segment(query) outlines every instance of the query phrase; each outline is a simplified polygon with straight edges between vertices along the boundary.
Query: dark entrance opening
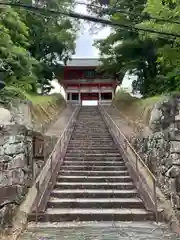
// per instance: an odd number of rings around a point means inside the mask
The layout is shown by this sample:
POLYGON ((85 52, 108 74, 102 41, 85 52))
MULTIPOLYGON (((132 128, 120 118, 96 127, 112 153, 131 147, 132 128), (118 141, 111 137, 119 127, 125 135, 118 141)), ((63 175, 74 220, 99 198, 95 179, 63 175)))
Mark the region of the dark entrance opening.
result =
POLYGON ((78 101, 79 99, 79 94, 77 93, 72 93, 72 100, 74 101, 78 101))
POLYGON ((70 100, 70 93, 68 93, 67 96, 67 100, 70 100))
POLYGON ((101 100, 112 100, 112 93, 110 92, 106 92, 108 93, 101 93, 101 100))
POLYGON ((81 100, 84 101, 84 100, 88 101, 95 100, 99 100, 99 94, 97 93, 81 93, 81 100))

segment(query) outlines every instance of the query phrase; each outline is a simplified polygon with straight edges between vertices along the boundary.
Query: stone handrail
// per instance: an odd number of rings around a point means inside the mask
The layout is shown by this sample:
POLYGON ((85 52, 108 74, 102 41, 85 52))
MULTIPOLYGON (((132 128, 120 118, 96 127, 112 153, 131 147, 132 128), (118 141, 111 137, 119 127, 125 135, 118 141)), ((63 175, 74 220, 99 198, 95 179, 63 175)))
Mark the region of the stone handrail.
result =
POLYGON ((77 106, 72 115, 65 129, 57 141, 57 142, 51 154, 45 164, 39 175, 37 177, 33 185, 29 191, 27 197, 25 201, 21 207, 21 211, 28 212, 32 212, 36 214, 36 220, 39 212, 43 212, 45 208, 47 199, 49 196, 49 190, 53 185, 60 166, 64 157, 68 143, 70 139, 72 132, 73 131, 75 122, 81 106, 77 106))

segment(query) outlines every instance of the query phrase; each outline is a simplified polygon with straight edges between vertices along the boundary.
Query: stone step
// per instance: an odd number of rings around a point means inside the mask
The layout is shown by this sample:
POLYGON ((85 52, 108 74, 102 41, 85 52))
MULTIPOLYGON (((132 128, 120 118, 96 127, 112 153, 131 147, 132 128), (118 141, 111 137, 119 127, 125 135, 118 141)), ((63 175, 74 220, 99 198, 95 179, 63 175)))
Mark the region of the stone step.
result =
POLYGON ((79 176, 65 175, 59 175, 58 177, 57 175, 57 180, 60 181, 65 182, 63 181, 67 182, 65 181, 72 182, 131 182, 132 180, 130 176, 81 176, 83 175, 79 176))
POLYGON ((76 142, 72 142, 72 139, 67 147, 76 146, 80 147, 78 146, 84 147, 89 146, 87 147, 92 146, 93 148, 93 146, 97 147, 96 146, 100 147, 99 146, 103 147, 106 146, 110 147, 117 146, 113 143, 111 142, 113 141, 108 142, 104 143, 106 142, 100 142, 99 140, 97 141, 92 141, 92 142, 84 140, 76 142))
POLYGON ((89 126, 89 129, 93 129, 93 130, 99 127, 99 129, 104 130, 102 129, 107 130, 107 124, 106 126, 105 122, 101 121, 103 120, 99 118, 99 119, 97 118, 93 120, 96 120, 94 121, 93 121, 89 119, 79 119, 77 122, 77 124, 75 124, 75 129, 82 129, 82 127, 88 128, 89 126))
POLYGON ((112 142, 112 138, 111 137, 107 135, 108 136, 102 136, 101 134, 97 133, 97 135, 92 135, 85 133, 86 134, 78 135, 73 134, 71 138, 71 139, 76 140, 74 139, 82 141, 85 140, 92 141, 90 140, 96 141, 100 141, 105 139, 106 140, 111 140, 112 142))
POLYGON ((47 207, 50 208, 95 208, 142 208, 143 210, 144 206, 142 200, 138 198, 102 198, 98 199, 94 198, 51 198, 49 199, 47 207))
POLYGON ((94 135, 89 134, 88 136, 85 132, 85 134, 74 134, 73 132, 72 137, 72 139, 75 140, 91 139, 108 140, 112 140, 112 138, 110 134, 102 135, 98 134, 93 136, 94 135))
POLYGON ((51 197, 60 198, 111 198, 115 197, 120 198, 126 198, 137 197, 137 192, 135 189, 129 190, 119 190, 105 189, 107 190, 101 189, 64 189, 58 190, 60 189, 54 189, 51 193, 51 197))
POLYGON ((107 125, 105 125, 105 121, 104 123, 101 118, 97 118, 93 117, 94 119, 95 120, 85 118, 81 119, 78 120, 76 124, 75 125, 77 129, 78 127, 81 128, 81 126, 84 126, 86 129, 89 124, 89 127, 93 129, 94 128, 98 127, 99 126, 102 130, 102 127, 103 125, 106 129, 107 127, 107 125), (102 126, 101 125, 102 122, 102 126))
POLYGON ((98 115, 94 116, 91 116, 91 120, 90 117, 87 115, 83 115, 85 116, 80 116, 80 117, 76 123, 76 126, 81 126, 81 124, 85 125, 87 127, 88 124, 90 127, 91 128, 95 127, 96 125, 100 125, 101 122, 104 126, 105 122, 101 119, 103 118, 96 116, 98 115))
POLYGON ((110 136, 108 132, 106 133, 102 133, 98 131, 94 132, 95 133, 84 131, 86 132, 73 132, 73 136, 80 137, 85 137, 85 136, 97 138, 101 138, 102 140, 103 136, 105 138, 110 138, 110 136))
MULTIPOLYGON (((92 141, 84 139, 80 140, 81 139, 76 139, 72 140, 72 138, 69 143, 69 144, 73 144, 71 143, 76 144, 80 144, 78 143, 84 144, 82 143, 90 144, 94 144, 94 143, 93 139, 92 141)), ((108 140, 104 139, 106 140, 100 139, 98 140, 97 138, 97 142, 101 144, 105 144, 103 143, 110 144, 114 144, 113 140, 111 139, 108 140)))
POLYGON ((111 142, 107 143, 102 143, 98 141, 96 142, 91 143, 87 142, 83 141, 85 142, 80 142, 76 143, 70 142, 68 146, 68 148, 75 147, 83 147, 81 148, 88 147, 104 147, 102 148, 109 147, 116 147, 116 146, 115 144, 111 142))
POLYGON ((64 166, 74 166, 83 165, 81 166, 85 165, 89 165, 106 167, 110 166, 111 168, 111 166, 116 167, 124 167, 125 165, 125 163, 124 162, 120 160, 116 161, 98 161, 82 160, 71 160, 73 161, 69 160, 65 160, 64 162, 64 166))
POLYGON ((105 137, 97 136, 96 137, 90 136, 85 136, 87 135, 81 136, 76 136, 72 135, 71 140, 85 141, 89 140, 87 141, 104 141, 105 140, 112 141, 112 137, 110 136, 105 137))
POLYGON ((65 176, 69 175, 74 176, 78 175, 79 176, 129 176, 129 172, 127 171, 80 171, 72 170, 74 171, 70 170, 60 170, 59 173, 59 175, 64 176, 65 174, 65 176))
MULTIPOLYGON (((97 107, 82 107, 78 116, 67 150, 61 170, 58 173, 54 187, 50 194, 50 197, 47 203, 46 210, 44 213, 39 213, 38 221, 45 222, 60 222, 64 221, 68 222, 73 221, 85 222, 98 221, 133 221, 154 220, 153 214, 145 210, 144 205, 132 181, 125 163, 101 115, 97 107)), ((35 213, 29 215, 29 220, 35 220, 35 213)))
POLYGON ((108 153, 106 154, 115 153, 119 154, 118 150, 116 149, 81 149, 77 148, 79 149, 67 149, 67 151, 66 155, 70 156, 69 155, 69 154, 74 155, 82 155, 93 154, 97 155, 98 154, 103 154, 108 153))
POLYGON ((84 156, 70 156, 72 155, 68 156, 66 154, 65 159, 65 160, 78 161, 76 160, 81 161, 91 161, 95 162, 99 163, 97 162, 101 162, 103 161, 104 163, 108 162, 112 161, 110 162, 124 163, 124 161, 123 161, 121 156, 117 155, 118 156, 111 156, 107 154, 105 155, 96 155, 98 154, 92 155, 87 154, 84 156))
POLYGON ((71 151, 66 153, 66 156, 69 157, 69 156, 72 157, 84 157, 84 156, 97 158, 99 157, 103 158, 101 157, 107 157, 105 158, 112 157, 117 157, 122 158, 118 152, 117 151, 117 150, 113 152, 114 151, 110 152, 104 152, 104 150, 100 151, 102 152, 98 152, 94 151, 95 152, 90 151, 86 152, 88 151, 83 152, 77 151, 71 151))
POLYGON ((87 133, 91 135, 97 134, 97 132, 102 134, 103 135, 108 135, 109 137, 109 133, 108 129, 103 128, 105 127, 101 128, 97 126, 95 129, 87 127, 83 127, 78 129, 77 126, 73 132, 73 134, 78 134, 82 135, 80 134, 85 134, 87 133))
POLYGON ((86 121, 89 122, 94 122, 99 123, 97 122, 101 122, 105 123, 102 121, 102 117, 101 117, 99 112, 94 113, 96 114, 92 113, 90 113, 82 114, 81 116, 81 112, 77 119, 80 120, 76 122, 77 126, 79 122, 83 122, 85 119, 85 123, 86 121), (91 118, 89 118, 89 114, 91 115, 92 114, 93 117, 91 118))
POLYGON ((66 165, 64 162, 64 164, 61 168, 61 170, 67 170, 71 171, 72 169, 72 171, 76 170, 81 171, 79 170, 92 171, 110 171, 114 170, 123 171, 127 170, 127 168, 124 164, 124 166, 98 166, 94 166, 94 164, 90 164, 89 162, 86 162, 86 164, 81 163, 81 165, 70 165, 72 166, 66 165))
POLYGON ((89 117, 89 115, 91 115, 92 113, 93 117, 94 118, 90 119, 88 118, 87 119, 93 121, 91 120, 95 118, 99 118, 102 119, 102 118, 98 109, 96 111, 92 110, 94 111, 85 111, 81 109, 80 113, 79 114, 79 118, 82 119, 82 116, 86 116, 87 115, 89 117))
MULTIPOLYGON (((72 133, 80 132, 78 133, 83 133, 87 131, 88 132, 91 134, 92 133, 96 133, 96 131, 100 132, 104 134, 104 133, 108 133, 109 135, 109 131, 108 129, 105 125, 103 126, 97 125, 93 127, 88 126, 88 124, 84 125, 86 126, 76 126, 74 132, 72 133)), ((92 125, 95 125, 95 123, 92 123, 92 125)))
POLYGON ((97 131, 101 131, 103 133, 108 132, 109 134, 109 131, 106 125, 102 124, 96 125, 98 124, 92 124, 96 126, 92 127, 94 128, 90 128, 87 124, 85 125, 81 124, 80 126, 76 126, 74 133, 75 132, 85 132, 87 129, 87 132, 93 133, 97 131))
POLYGON ((116 146, 110 147, 112 146, 103 146, 105 147, 100 146, 96 145, 98 146, 84 146, 78 145, 80 146, 70 146, 67 148, 67 152, 75 152, 90 153, 98 153, 96 154, 105 153, 119 153, 119 151, 117 147, 116 146))
MULTIPOLYGON (((106 123, 103 121, 101 116, 98 116, 97 113, 94 117, 93 115, 93 118, 89 118, 89 116, 88 115, 84 115, 83 117, 83 115, 77 119, 80 120, 76 122, 76 125, 79 125, 79 123, 85 123, 83 124, 87 123, 96 122, 94 123, 98 124, 102 122, 104 124, 106 123)), ((91 127, 93 127, 92 125, 91 127)))
MULTIPOLYGON (((74 135, 74 133, 78 133, 82 134, 80 133, 85 133, 87 132, 91 134, 95 134, 97 131, 102 133, 103 134, 109 134, 109 132, 108 128, 104 125, 105 126, 100 126, 98 125, 93 128, 93 127, 88 126, 88 124, 84 125, 86 126, 76 126, 73 132, 74 135)), ((94 125, 95 125, 95 123, 91 123, 94 125)))
POLYGON ((73 143, 75 142, 71 142, 73 141, 71 140, 68 146, 68 147, 71 146, 78 146, 78 148, 81 144, 82 148, 84 146, 89 146, 87 147, 92 146, 110 146, 108 147, 114 146, 118 146, 116 145, 110 141, 105 143, 98 141, 100 140, 94 141, 94 140, 91 142, 87 140, 83 140, 73 143))
POLYGON ((74 183, 66 182, 56 182, 55 188, 58 189, 127 189, 131 189, 131 190, 135 188, 132 182, 113 183, 101 182, 72 182, 74 183))
POLYGON ((109 132, 107 131, 101 131, 101 130, 97 128, 95 131, 90 130, 92 129, 86 130, 88 129, 78 130, 79 131, 75 130, 73 133, 73 135, 86 135, 95 136, 93 135, 97 136, 99 134, 102 136, 109 136, 109 132))
POLYGON ((107 145, 100 146, 102 145, 82 145, 78 144, 80 145, 69 145, 67 150, 69 151, 74 150, 80 151, 84 151, 88 150, 87 151, 91 150, 94 151, 94 150, 96 151, 100 150, 109 151, 114 150, 118 151, 115 145, 111 146, 107 145))
MULTIPOLYGON (((122 221, 142 221, 147 220, 151 221, 155 219, 154 218, 153 214, 143 209, 133 209, 127 208, 129 209, 117 208, 113 209, 109 208, 104 209, 94 208, 83 208, 85 209, 79 208, 59 208, 61 209, 53 208, 48 208, 45 213, 40 213, 38 216, 38 221, 43 222, 50 222, 71 221, 122 221)), ((31 214, 29 217, 29 221, 35 221, 36 217, 36 214, 31 214)))
POLYGON ((89 148, 94 149, 117 149, 116 145, 114 144, 107 144, 109 143, 105 144, 102 144, 98 142, 96 142, 93 144, 84 143, 80 144, 82 143, 78 144, 71 144, 71 142, 68 146, 68 149, 72 148, 87 149, 89 148))

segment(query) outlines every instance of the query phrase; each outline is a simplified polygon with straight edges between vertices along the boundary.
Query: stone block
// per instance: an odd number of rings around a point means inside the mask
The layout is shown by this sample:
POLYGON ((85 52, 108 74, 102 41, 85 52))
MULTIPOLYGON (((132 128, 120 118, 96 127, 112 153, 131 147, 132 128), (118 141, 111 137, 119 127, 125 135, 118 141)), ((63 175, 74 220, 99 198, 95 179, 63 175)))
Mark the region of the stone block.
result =
POLYGON ((151 113, 150 121, 149 122, 149 126, 152 131, 158 131, 160 129, 161 125, 160 126, 161 120, 161 119, 163 115, 162 111, 160 109, 154 108, 151 113))
POLYGON ((174 165, 179 165, 180 167, 180 154, 176 153, 173 153, 169 155, 169 162, 170 162, 174 165))
POLYGON ((180 121, 180 110, 178 110, 178 113, 175 117, 175 121, 180 121))
POLYGON ((26 158, 24 154, 22 153, 20 154, 19 154, 12 159, 9 163, 8 165, 8 169, 12 169, 21 168, 23 169, 26 165, 26 158))
POLYGON ((171 141, 170 144, 170 153, 180 153, 180 142, 178 141, 171 141))
POLYGON ((10 184, 9 180, 8 173, 7 171, 0 171, 0 185, 2 186, 6 186, 10 184))
POLYGON ((27 131, 25 126, 17 124, 13 124, 15 125, 11 125, 5 126, 7 127, 2 130, 2 134, 8 136, 24 135, 25 135, 27 131))
POLYGON ((4 154, 3 159, 5 162, 9 162, 13 160, 13 157, 6 155, 5 156, 4 154))
POLYGON ((4 153, 7 155, 11 155, 9 156, 13 155, 16 155, 22 153, 24 153, 24 143, 20 143, 16 144, 6 144, 4 147, 4 153))
POLYGON ((177 105, 176 105, 178 110, 180 110, 180 101, 177 101, 177 105))
POLYGON ((19 143, 23 142, 25 138, 24 135, 17 135, 15 136, 10 136, 7 140, 8 144, 12 144, 19 143))
POLYGON ((4 154, 4 149, 1 145, 0 147, 0 156, 3 156, 4 154))
POLYGON ((0 146, 3 146, 7 141, 7 137, 4 136, 0 136, 0 146))
POLYGON ((172 141, 180 141, 180 131, 176 128, 172 128, 168 130, 169 132, 169 140, 172 141))
POLYGON ((166 176, 171 178, 175 178, 179 176, 180 174, 180 166, 176 166, 174 165, 171 167, 170 168, 166 173, 166 176))
POLYGON ((10 228, 8 229, 12 228, 12 219, 14 216, 16 209, 17 205, 16 207, 16 204, 11 203, 11 204, 6 205, 0 209, 0 229, 3 230, 6 228, 10 228))
POLYGON ((6 223, 6 219, 8 210, 8 206, 3 206, 5 207, 0 208, 0 229, 3 230, 4 226, 6 223))
POLYGON ((2 186, 13 185, 11 184, 24 185, 25 183, 25 175, 22 169, 18 168, 19 169, 15 169, 3 171, 0 172, 0 185, 2 186))
POLYGON ((10 170, 8 171, 8 175, 10 179, 12 185, 13 184, 24 185, 25 183, 25 175, 22 169, 18 168, 20 169, 16 169, 10 170))
POLYGON ((0 125, 9 125, 11 121, 12 117, 10 111, 4 108, 0 107, 0 114, 1 112, 0 117, 0 125))

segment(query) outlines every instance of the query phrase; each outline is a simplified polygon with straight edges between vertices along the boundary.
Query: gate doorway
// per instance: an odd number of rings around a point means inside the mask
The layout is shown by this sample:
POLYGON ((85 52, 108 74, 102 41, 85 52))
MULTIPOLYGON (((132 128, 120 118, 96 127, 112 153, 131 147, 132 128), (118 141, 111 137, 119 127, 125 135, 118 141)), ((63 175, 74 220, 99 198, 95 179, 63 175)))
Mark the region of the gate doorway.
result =
POLYGON ((98 105, 99 99, 99 93, 81 93, 81 104, 84 106, 94 106, 98 105))
POLYGON ((93 100, 98 101, 99 99, 99 93, 81 93, 81 101, 92 101, 93 100))
POLYGON ((82 106, 97 106, 98 105, 98 101, 94 100, 86 101, 88 100, 84 100, 81 102, 82 106))

